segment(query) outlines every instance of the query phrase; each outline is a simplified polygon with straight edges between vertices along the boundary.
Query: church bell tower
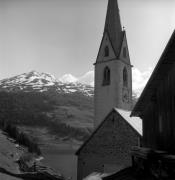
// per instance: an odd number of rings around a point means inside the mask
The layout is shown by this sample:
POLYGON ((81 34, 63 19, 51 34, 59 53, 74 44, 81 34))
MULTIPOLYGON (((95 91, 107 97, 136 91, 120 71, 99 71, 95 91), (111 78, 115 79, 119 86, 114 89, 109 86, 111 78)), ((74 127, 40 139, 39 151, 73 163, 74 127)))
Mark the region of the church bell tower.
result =
POLYGON ((132 67, 130 61, 129 52, 127 43, 126 34, 125 30, 122 30, 119 12, 118 4, 117 0, 108 0, 108 5, 105 25, 102 39, 101 43, 95 64, 95 95, 94 99, 95 111, 95 117, 94 124, 96 128, 104 119, 107 115, 114 107, 119 108, 125 110, 131 110, 132 102, 132 67))

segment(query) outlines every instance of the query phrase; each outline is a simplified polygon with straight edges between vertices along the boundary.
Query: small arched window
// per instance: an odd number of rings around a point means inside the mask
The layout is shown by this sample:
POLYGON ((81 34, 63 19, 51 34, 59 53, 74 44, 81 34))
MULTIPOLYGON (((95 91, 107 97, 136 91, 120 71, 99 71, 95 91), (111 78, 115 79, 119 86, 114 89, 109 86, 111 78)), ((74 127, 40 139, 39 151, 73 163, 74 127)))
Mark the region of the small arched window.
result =
POLYGON ((126 58, 127 54, 126 47, 124 47, 123 50, 123 57, 126 58))
POLYGON ((126 67, 124 67, 123 72, 123 86, 126 87, 128 86, 128 75, 126 67))
POLYGON ((109 67, 105 67, 104 69, 103 76, 103 85, 109 85, 110 83, 110 71, 109 67))
POLYGON ((104 56, 107 57, 109 56, 109 49, 107 45, 104 50, 104 56))

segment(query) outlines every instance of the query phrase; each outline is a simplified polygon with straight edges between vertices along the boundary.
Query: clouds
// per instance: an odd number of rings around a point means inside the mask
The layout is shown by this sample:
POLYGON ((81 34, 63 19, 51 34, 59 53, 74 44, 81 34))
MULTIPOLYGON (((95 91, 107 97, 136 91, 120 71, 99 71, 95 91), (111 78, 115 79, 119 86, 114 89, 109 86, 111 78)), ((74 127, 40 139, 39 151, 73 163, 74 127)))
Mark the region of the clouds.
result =
POLYGON ((66 74, 64 75, 60 78, 58 80, 64 83, 76 83, 76 82, 89 85, 94 86, 94 71, 92 70, 93 71, 89 71, 83 75, 79 77, 76 77, 71 74, 66 74))
POLYGON ((79 79, 74 76, 70 74, 66 74, 64 75, 60 78, 58 80, 64 83, 74 83, 78 81, 78 80, 79 79))
POLYGON ((84 84, 88 84, 92 86, 94 86, 94 71, 92 71, 94 70, 90 71, 85 74, 79 78, 79 82, 83 83, 84 84))
POLYGON ((133 80, 132 85, 133 91, 137 96, 138 97, 141 93, 147 82, 153 70, 151 67, 149 68, 145 71, 141 72, 139 69, 135 68, 132 69, 132 82, 133 80))
MULTIPOLYGON (((137 96, 138 97, 141 93, 147 82, 152 72, 153 68, 150 67, 144 71, 141 71, 137 68, 133 68, 132 71, 132 85, 133 91, 137 96)), ((82 83, 89 84, 93 86, 94 86, 94 71, 90 71, 88 72, 82 76, 83 77, 78 78, 78 81, 82 83)))

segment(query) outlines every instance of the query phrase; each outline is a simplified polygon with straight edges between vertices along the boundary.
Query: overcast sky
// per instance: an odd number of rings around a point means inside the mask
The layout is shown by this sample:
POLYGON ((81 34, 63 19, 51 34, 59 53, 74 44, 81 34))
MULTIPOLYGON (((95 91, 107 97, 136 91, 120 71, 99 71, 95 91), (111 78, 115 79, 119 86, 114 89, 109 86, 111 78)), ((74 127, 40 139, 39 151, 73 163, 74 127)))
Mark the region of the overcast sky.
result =
MULTIPOLYGON (((75 76, 80 76, 93 69, 93 63, 95 62, 103 32, 107 5, 107 0, 0 0, 0 79, 27 72, 34 70, 41 72, 48 72, 54 75, 58 78, 64 74, 69 73, 75 76)), ((119 6, 122 24, 126 30, 131 60, 132 64, 141 72, 147 72, 150 67, 154 67, 160 56, 175 27, 175 0, 119 0, 119 6)))

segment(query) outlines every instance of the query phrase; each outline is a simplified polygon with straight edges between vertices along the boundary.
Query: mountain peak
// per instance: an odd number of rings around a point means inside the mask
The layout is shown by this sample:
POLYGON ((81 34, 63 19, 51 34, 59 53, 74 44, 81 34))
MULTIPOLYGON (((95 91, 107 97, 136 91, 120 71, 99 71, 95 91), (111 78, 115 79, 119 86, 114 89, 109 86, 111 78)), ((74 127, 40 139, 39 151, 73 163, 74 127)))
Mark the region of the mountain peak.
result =
POLYGON ((34 70, 32 71, 31 71, 28 73, 21 74, 24 75, 28 78, 33 78, 31 79, 37 78, 42 79, 53 82, 56 82, 57 80, 53 75, 49 73, 45 73, 41 72, 41 73, 34 70))

